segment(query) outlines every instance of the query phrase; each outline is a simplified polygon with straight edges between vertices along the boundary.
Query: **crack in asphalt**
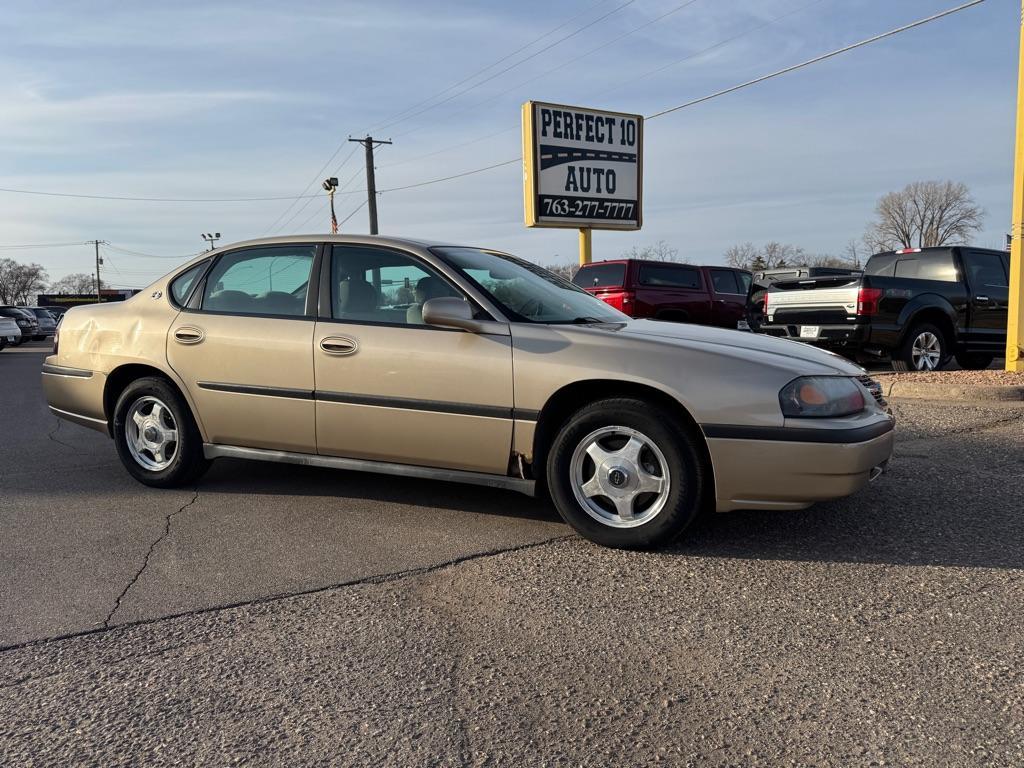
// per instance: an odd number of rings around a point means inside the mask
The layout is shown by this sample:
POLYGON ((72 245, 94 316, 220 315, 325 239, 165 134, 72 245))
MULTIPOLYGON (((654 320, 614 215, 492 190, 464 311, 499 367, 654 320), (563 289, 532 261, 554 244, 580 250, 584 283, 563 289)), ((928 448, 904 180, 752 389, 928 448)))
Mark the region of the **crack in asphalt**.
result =
POLYGON ((47 434, 49 439, 63 446, 72 450, 76 450, 75 447, 59 439, 56 435, 60 430, 63 422, 61 419, 54 417, 57 426, 47 434))
POLYGON ((168 513, 165 517, 164 529, 160 536, 151 543, 145 555, 142 565, 117 598, 113 607, 103 622, 104 630, 111 627, 110 623, 114 615, 120 607, 123 600, 127 594, 137 582, 148 566, 151 557, 156 548, 170 533, 172 518, 181 513, 196 502, 199 496, 199 490, 197 486, 191 500, 175 511, 168 513))
POLYGON ((153 549, 168 533, 170 519, 195 502, 199 494, 198 488, 193 500, 168 516, 165 532, 151 546, 142 567, 122 593, 103 626, 44 638, 38 638, 0 647, 0 653, 91 635, 125 630, 133 627, 149 625, 180 618, 184 618, 238 608, 324 593, 339 589, 356 586, 386 583, 436 572, 475 560, 528 550, 579 538, 575 533, 556 536, 540 541, 459 556, 436 564, 389 573, 377 574, 295 592, 277 593, 239 601, 204 607, 172 614, 109 625, 110 619, 116 611, 124 597, 145 569, 153 549))

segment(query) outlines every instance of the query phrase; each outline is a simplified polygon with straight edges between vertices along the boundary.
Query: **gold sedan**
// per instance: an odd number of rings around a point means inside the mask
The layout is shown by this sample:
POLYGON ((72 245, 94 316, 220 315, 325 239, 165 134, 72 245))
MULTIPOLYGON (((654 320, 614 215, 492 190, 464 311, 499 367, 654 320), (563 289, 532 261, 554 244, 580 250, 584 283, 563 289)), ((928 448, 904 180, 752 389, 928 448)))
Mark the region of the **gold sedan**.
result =
POLYGON ((70 309, 41 371, 49 406, 56 415, 111 435, 126 470, 145 485, 168 487, 195 482, 215 457, 237 457, 457 481, 550 495, 563 518, 585 537, 612 547, 646 547, 660 545, 682 533, 702 508, 794 509, 855 492, 881 471, 892 451, 894 421, 861 368, 837 356, 797 342, 707 327, 631 319, 571 284, 521 259, 490 250, 380 237, 306 236, 248 241, 202 255, 125 302, 70 309))

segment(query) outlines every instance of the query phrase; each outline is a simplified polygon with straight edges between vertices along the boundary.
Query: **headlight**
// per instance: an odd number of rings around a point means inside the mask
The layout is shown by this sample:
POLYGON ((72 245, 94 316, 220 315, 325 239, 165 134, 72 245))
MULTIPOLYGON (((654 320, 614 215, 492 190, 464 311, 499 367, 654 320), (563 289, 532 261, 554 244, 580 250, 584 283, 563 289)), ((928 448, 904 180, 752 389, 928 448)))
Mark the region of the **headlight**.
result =
POLYGON ((835 376, 815 376, 798 378, 786 385, 778 394, 782 411, 785 417, 812 418, 839 417, 858 413, 865 409, 866 403, 863 387, 851 378, 835 376))

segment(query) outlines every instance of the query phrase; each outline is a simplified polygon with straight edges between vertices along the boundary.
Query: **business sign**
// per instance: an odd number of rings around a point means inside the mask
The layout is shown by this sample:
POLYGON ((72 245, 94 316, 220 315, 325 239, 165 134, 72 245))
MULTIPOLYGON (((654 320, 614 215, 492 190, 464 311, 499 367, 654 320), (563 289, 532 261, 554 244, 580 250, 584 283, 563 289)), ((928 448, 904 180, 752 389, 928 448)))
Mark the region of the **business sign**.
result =
POLYGON ((602 111, 530 101, 522 106, 525 218, 526 226, 636 230, 642 225, 642 140, 643 118, 639 115, 602 111))
MULTIPOLYGON (((37 296, 37 306, 45 307, 63 307, 67 308, 98 303, 96 293, 88 294, 41 294, 37 296)), ((138 292, 137 290, 126 291, 103 289, 101 293, 103 303, 123 301, 138 292)))

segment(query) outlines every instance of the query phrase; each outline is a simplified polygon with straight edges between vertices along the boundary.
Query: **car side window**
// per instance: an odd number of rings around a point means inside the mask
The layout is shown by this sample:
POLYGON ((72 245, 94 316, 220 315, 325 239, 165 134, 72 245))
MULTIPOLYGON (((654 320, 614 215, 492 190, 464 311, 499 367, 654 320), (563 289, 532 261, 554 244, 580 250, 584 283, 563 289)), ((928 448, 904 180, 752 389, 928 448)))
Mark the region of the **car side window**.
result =
POLYGON ((711 276, 715 293, 728 294, 739 294, 740 292, 736 279, 736 274, 731 270, 712 269, 711 276))
POLYGON ((973 289, 1002 288, 1008 288, 1007 275, 1003 268, 1003 262, 1000 254, 988 252, 964 250, 962 254, 968 276, 969 285, 973 289))
POLYGON ((196 282, 208 265, 208 260, 196 265, 180 275, 173 280, 170 285, 170 290, 173 304, 180 307, 184 305, 196 282))
POLYGON ((253 315, 304 316, 309 279, 316 248, 316 244, 296 244, 292 245, 257 247, 223 254, 211 270, 207 278, 202 301, 202 310, 223 313, 253 315))
POLYGON ((747 272, 735 272, 736 279, 739 283, 740 291, 742 295, 748 295, 752 281, 752 275, 747 272))
POLYGON ((656 287, 669 287, 689 289, 700 289, 702 284, 699 270, 695 268, 682 266, 654 264, 643 264, 639 270, 639 282, 644 285, 656 287))
POLYGON ((334 245, 332 249, 331 278, 331 296, 332 316, 335 320, 414 326, 425 326, 422 313, 423 304, 432 298, 451 297, 464 298, 459 290, 427 265, 409 254, 388 249, 353 245, 334 245))

